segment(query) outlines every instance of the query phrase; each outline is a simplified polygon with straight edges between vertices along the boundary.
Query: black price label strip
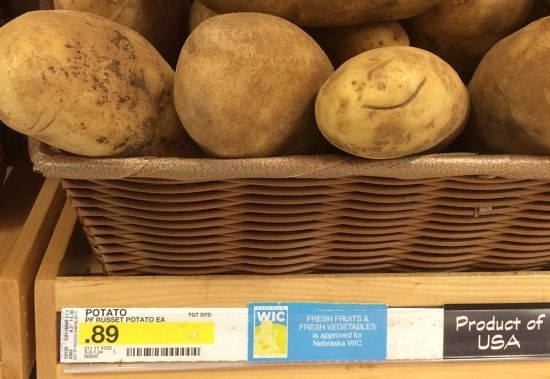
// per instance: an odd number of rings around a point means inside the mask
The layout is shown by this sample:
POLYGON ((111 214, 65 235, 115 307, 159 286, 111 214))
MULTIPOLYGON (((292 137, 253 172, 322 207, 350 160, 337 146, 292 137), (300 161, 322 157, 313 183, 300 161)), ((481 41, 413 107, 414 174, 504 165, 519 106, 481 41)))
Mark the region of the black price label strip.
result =
POLYGON ((550 304, 475 304, 473 305, 445 305, 444 310, 444 346, 443 353, 444 359, 527 357, 550 356, 550 304))

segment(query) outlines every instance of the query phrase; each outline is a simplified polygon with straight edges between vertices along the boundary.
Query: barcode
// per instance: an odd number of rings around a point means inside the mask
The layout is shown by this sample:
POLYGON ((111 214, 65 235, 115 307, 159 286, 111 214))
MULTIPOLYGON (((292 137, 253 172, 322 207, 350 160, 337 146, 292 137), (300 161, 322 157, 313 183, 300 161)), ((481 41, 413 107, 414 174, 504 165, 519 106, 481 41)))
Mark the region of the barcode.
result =
POLYGON ((146 348, 136 347, 126 348, 126 357, 174 357, 197 356, 201 355, 201 347, 158 347, 146 348))

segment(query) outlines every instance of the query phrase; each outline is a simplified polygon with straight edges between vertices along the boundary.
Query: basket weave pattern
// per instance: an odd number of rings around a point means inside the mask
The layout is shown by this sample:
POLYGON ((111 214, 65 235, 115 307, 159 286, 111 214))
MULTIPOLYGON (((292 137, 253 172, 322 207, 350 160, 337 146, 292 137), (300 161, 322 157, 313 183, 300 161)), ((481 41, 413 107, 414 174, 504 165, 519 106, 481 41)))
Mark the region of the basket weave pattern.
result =
POLYGON ((545 180, 511 179, 470 175, 417 180, 369 176, 316 179, 283 179, 255 178, 191 182, 152 178, 126 178, 122 180, 96 180, 64 179, 63 185, 80 218, 93 249, 108 273, 120 275, 153 274, 210 274, 243 273, 271 274, 315 272, 400 272, 423 271, 522 270, 548 269, 550 265, 550 183, 545 180))

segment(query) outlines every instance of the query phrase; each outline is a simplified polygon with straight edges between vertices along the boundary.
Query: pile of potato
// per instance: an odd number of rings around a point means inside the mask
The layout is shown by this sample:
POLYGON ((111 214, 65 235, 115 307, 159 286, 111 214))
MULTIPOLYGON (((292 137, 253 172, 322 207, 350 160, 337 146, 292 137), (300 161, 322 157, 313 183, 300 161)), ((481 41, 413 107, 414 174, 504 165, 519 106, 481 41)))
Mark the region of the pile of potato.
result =
POLYGON ((493 153, 550 154, 550 4, 541 0, 373 0, 369 1, 287 0, 201 0, 123 1, 55 0, 55 10, 28 12, 0 28, 0 120, 13 129, 69 153, 93 157, 162 156, 245 158, 343 152, 370 159, 387 159, 454 149, 493 153))

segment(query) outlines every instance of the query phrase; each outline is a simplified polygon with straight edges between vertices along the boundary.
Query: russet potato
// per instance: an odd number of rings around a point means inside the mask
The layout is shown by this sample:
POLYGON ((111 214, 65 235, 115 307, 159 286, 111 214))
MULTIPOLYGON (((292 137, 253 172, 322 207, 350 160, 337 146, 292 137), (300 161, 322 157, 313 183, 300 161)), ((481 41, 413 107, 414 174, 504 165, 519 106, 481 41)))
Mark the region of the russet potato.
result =
POLYGON ((129 27, 142 35, 171 63, 175 63, 186 35, 186 21, 189 13, 190 5, 189 0, 133 0, 129 1, 113 0, 54 0, 54 9, 83 11, 96 14, 129 27))
POLYGON ((527 154, 550 154, 550 75, 548 75, 550 62, 550 16, 533 22, 499 42, 485 55, 468 86, 472 101, 472 117, 467 129, 466 137, 472 149, 483 152, 527 154))
POLYGON ((467 90, 455 71, 445 62, 433 54, 424 50, 406 46, 393 46, 371 50, 352 58, 339 67, 321 88, 317 96, 315 112, 319 127, 324 136, 335 146, 351 154, 362 157, 376 159, 396 158, 429 151, 436 151, 444 147, 457 137, 462 130, 469 112, 469 102, 467 90))
POLYGON ((29 12, 11 21, 0 29, 0 119, 11 128, 68 152, 88 156, 167 155, 172 148, 179 152, 179 144, 185 150, 194 146, 181 126, 172 100, 174 71, 149 42, 136 32, 122 25, 90 13, 71 11, 50 10, 29 12))
POLYGON ((330 60, 315 41, 299 27, 279 17, 258 13, 230 13, 210 18, 203 22, 193 31, 183 47, 176 70, 174 93, 176 108, 184 126, 190 135, 206 153, 212 156, 231 158, 260 157, 314 152, 326 145, 315 124, 313 108, 316 94, 321 85, 334 71, 330 60))
POLYGON ((202 22, 211 17, 218 15, 218 13, 212 10, 207 7, 199 0, 194 0, 191 5, 189 16, 189 30, 192 31, 202 22))
POLYGON ((285 18, 298 25, 303 26, 317 27, 358 25, 369 22, 403 19, 417 15, 426 11, 440 2, 440 0, 336 0, 225 0, 201 0, 206 6, 219 13, 236 12, 259 12, 271 14, 285 18))
POLYGON ((387 21, 385 22, 373 22, 354 26, 327 28, 311 28, 307 29, 308 33, 314 37, 327 54, 336 68, 351 57, 372 49, 388 46, 404 46, 409 45, 409 39, 407 34, 401 25, 396 21, 387 21))
POLYGON ((426 12, 407 21, 408 32, 411 39, 411 45, 431 51, 441 57, 455 68, 464 80, 468 81, 483 55, 497 42, 521 27, 525 24, 533 6, 534 0, 470 0, 468 1, 443 1, 438 5, 426 12))

